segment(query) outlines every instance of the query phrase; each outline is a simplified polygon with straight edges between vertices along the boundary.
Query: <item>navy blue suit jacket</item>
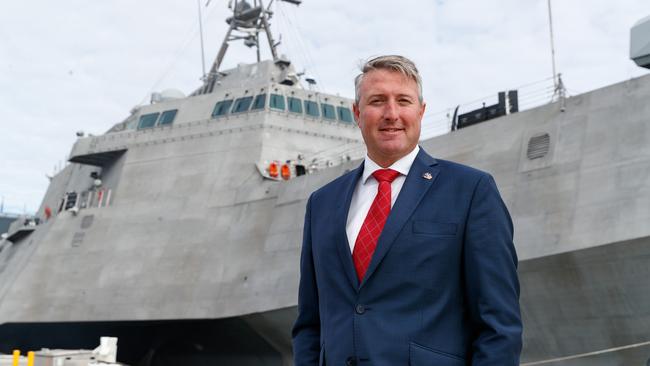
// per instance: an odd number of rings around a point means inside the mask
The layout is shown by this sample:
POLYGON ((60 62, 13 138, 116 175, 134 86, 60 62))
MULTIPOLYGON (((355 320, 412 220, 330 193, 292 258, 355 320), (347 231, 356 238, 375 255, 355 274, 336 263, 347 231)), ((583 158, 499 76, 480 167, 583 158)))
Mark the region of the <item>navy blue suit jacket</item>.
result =
POLYGON ((454 366, 471 365, 512 366, 519 365, 522 329, 519 306, 519 285, 516 271, 517 259, 514 247, 512 222, 492 177, 488 174, 456 163, 434 159, 420 149, 384 227, 365 277, 358 283, 346 234, 347 214, 355 186, 363 171, 363 165, 331 182, 312 194, 307 205, 300 267, 301 271, 298 304, 298 316, 293 329, 293 346, 295 366, 327 365, 418 366, 454 366), (423 176, 430 172, 430 180, 423 176))

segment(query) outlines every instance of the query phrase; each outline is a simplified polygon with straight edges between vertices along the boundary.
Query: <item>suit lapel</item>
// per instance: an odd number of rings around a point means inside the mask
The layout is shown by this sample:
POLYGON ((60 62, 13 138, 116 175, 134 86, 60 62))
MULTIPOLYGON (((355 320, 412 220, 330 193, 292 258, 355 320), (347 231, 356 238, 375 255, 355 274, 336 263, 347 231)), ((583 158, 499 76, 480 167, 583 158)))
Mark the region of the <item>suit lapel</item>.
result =
POLYGON ((348 214, 352 196, 358 181, 361 178, 364 167, 363 162, 359 167, 346 176, 346 180, 342 182, 343 199, 341 200, 339 205, 335 210, 333 219, 336 232, 336 244, 338 253, 347 278, 354 289, 358 290, 359 286, 355 268, 353 262, 346 230, 348 214))
POLYGON ((420 151, 415 159, 397 199, 391 211, 380 236, 374 253, 360 288, 366 283, 368 279, 374 272, 388 251, 407 221, 409 219, 423 197, 435 181, 440 170, 434 166, 438 163, 421 148, 420 151))

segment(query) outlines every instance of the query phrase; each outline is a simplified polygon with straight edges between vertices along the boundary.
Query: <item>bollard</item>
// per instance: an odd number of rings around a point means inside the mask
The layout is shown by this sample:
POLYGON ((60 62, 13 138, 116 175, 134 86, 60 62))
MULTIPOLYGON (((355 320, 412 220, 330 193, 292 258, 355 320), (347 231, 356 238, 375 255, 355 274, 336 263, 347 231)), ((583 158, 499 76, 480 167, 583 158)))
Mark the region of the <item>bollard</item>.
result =
POLYGON ((13 359, 12 366, 19 366, 20 352, 19 350, 14 350, 13 353, 13 359))
POLYGON ((28 356, 27 365, 28 366, 34 366, 34 355, 35 355, 33 351, 29 351, 27 355, 28 356))

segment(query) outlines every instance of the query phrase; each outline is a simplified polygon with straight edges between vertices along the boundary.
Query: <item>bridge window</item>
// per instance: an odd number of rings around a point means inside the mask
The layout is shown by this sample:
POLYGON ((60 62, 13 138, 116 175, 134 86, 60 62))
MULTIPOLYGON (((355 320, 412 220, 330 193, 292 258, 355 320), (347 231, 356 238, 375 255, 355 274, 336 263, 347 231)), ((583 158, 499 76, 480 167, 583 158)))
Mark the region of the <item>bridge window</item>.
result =
POLYGON ((212 117, 216 117, 226 115, 228 112, 233 102, 232 98, 228 100, 224 100, 217 102, 212 113, 212 117))
POLYGON ((311 101, 306 101, 308 100, 304 101, 305 111, 307 115, 315 117, 319 117, 320 115, 317 102, 311 101))
POLYGON ((337 109, 338 119, 343 122, 352 123, 353 121, 352 115, 350 109, 346 107, 342 107, 338 106, 337 109))
POLYGON ((177 109, 172 110, 164 111, 161 115, 158 121, 158 125, 165 125, 172 124, 174 120, 177 113, 177 109))
POLYGON ((157 120, 160 113, 152 113, 150 114, 146 114, 141 116, 139 120, 138 127, 138 129, 150 128, 154 126, 155 126, 157 120))
POLYGON ((289 110, 290 112, 302 114, 302 102, 299 98, 289 97, 288 96, 288 100, 289 110))
POLYGON ((251 110, 255 110, 264 109, 266 104, 266 94, 260 94, 256 96, 252 107, 251 110))
POLYGON ((285 111, 285 100, 283 95, 273 94, 271 94, 270 103, 270 108, 281 110, 285 111))
POLYGON ((323 103, 321 104, 323 117, 327 119, 336 119, 336 115, 335 110, 333 105, 323 103))
POLYGON ((237 113, 249 111, 248 110, 253 100, 253 96, 246 96, 248 97, 243 97, 236 100, 233 108, 232 113, 237 113))

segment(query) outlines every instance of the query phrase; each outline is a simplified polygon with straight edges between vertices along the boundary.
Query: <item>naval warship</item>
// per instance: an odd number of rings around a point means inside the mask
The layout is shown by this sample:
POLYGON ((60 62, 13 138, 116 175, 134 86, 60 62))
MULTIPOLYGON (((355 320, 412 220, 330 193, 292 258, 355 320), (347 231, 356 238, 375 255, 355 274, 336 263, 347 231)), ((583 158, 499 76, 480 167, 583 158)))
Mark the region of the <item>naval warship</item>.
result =
MULTIPOLYGON (((71 151, 68 165, 52 177, 37 214, 38 222, 15 221, 0 243, 0 353, 44 348, 91 349, 100 336, 119 337, 118 361, 141 366, 182 365, 292 365, 290 328, 296 315, 299 258, 305 202, 312 191, 360 164, 365 151, 351 112, 353 100, 313 90, 312 81, 297 72, 290 60, 279 54, 268 23, 273 13, 258 0, 252 4, 237 0, 227 21, 229 29, 209 73, 198 88, 186 96, 176 91, 164 91, 98 136, 80 134, 71 151), (228 69, 220 68, 229 44, 237 40, 257 49, 266 41, 273 57, 228 69)), ((646 75, 587 93, 565 98, 532 109, 517 111, 516 93, 503 94, 498 104, 455 116, 449 133, 421 141, 421 146, 434 156, 467 164, 493 173, 515 223, 515 240, 520 261, 521 301, 525 329, 522 365, 646 365, 650 358, 650 105, 650 76, 646 75)), ((632 58, 641 66, 650 67, 650 19, 643 20, 632 29, 632 58)))

